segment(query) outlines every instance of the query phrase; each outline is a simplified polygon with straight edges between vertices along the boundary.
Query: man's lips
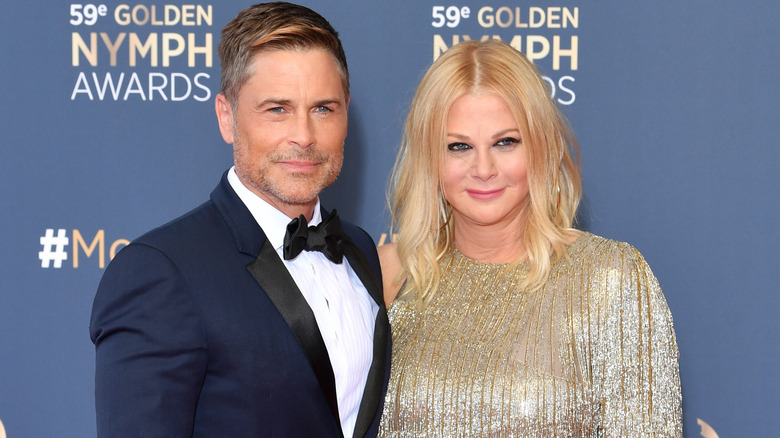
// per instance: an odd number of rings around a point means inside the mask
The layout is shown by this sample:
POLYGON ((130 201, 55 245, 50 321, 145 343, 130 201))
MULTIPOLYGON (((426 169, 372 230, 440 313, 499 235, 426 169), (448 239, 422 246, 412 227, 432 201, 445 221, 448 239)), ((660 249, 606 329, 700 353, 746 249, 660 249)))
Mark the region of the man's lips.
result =
POLYGON ((278 164, 290 170, 303 172, 310 171, 314 169, 322 163, 312 161, 298 160, 287 160, 278 162, 278 164))

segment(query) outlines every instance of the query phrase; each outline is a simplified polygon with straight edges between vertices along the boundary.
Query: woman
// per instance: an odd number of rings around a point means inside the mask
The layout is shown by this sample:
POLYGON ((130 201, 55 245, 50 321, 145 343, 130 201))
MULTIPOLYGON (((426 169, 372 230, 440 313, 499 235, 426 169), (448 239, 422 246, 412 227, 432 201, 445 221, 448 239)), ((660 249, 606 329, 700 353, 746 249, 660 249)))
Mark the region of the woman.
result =
POLYGON ((380 432, 384 436, 662 437, 681 436, 681 399, 677 349, 671 315, 657 281, 639 252, 628 244, 613 241, 571 228, 582 193, 579 172, 573 156, 577 144, 537 70, 524 56, 503 42, 466 41, 448 50, 432 65, 419 86, 406 122, 403 142, 393 174, 393 221, 399 235, 398 243, 379 248, 393 338, 392 370, 380 432))

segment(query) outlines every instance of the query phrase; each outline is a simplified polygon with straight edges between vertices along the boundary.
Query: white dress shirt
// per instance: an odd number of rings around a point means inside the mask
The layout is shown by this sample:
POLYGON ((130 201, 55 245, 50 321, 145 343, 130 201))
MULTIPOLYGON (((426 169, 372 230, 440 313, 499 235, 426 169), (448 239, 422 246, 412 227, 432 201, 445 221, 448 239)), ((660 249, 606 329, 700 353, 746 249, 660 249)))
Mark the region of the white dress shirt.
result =
MULTIPOLYGON (((228 182, 242 201, 246 205, 285 265, 313 312, 328 353, 335 377, 338 405, 342 430, 346 437, 352 437, 359 408, 373 356, 374 323, 379 308, 345 258, 341 264, 332 263, 319 251, 303 251, 294 260, 283 260, 283 243, 287 225, 291 219, 245 187, 231 167, 228 176, 228 182)), ((309 226, 318 225, 322 220, 318 198, 309 226)))

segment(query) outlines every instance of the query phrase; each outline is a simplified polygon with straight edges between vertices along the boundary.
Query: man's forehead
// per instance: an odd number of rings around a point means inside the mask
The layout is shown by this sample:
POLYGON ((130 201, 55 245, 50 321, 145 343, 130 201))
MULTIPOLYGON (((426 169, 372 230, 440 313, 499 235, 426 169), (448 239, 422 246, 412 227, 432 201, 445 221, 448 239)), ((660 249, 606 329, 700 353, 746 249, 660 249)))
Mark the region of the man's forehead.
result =
POLYGON ((306 100, 337 101, 345 101, 347 97, 344 79, 336 59, 328 52, 322 49, 313 50, 269 50, 258 53, 253 56, 252 65, 248 76, 239 93, 242 94, 246 89, 251 89, 252 94, 263 94, 262 99, 289 100, 299 99, 304 96, 306 100))

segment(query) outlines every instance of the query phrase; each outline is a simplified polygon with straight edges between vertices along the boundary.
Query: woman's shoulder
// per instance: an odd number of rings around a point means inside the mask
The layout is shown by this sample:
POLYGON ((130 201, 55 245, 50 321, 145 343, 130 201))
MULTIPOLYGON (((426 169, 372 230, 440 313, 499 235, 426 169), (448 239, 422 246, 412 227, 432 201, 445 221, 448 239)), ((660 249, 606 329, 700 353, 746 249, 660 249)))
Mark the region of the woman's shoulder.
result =
POLYGON ((620 289, 631 288, 642 288, 657 285, 657 281, 650 267, 641 253, 632 244, 599 236, 588 232, 583 232, 579 239, 572 244, 569 249, 570 260, 572 269, 581 270, 582 277, 601 284, 614 285, 622 285, 620 289))
POLYGON ((587 258, 595 262, 601 262, 605 263, 621 261, 640 262, 645 263, 641 253, 634 246, 627 242, 615 240, 597 235, 589 232, 583 231, 579 237, 569 246, 569 255, 573 257, 578 257, 587 258))
POLYGON ((395 299, 403 283, 403 279, 399 276, 402 266, 396 243, 388 243, 377 248, 382 273, 384 298, 387 306, 395 299))
POLYGON ((567 248, 567 257, 559 267, 572 273, 578 272, 581 278, 596 281, 622 282, 629 281, 656 282, 653 273, 642 254, 631 244, 623 241, 615 240, 586 232, 582 232, 581 236, 567 248))

